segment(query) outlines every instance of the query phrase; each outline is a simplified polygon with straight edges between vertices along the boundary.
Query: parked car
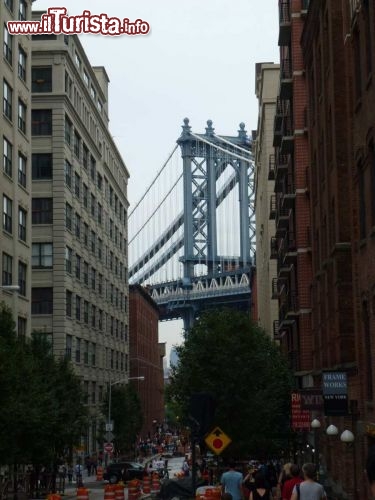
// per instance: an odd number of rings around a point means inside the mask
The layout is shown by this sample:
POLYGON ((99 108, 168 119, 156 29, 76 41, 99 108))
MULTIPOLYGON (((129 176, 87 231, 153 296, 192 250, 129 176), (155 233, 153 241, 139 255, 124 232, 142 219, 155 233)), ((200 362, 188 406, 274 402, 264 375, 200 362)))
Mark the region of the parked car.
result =
POLYGON ((103 479, 110 482, 112 485, 120 481, 120 480, 127 481, 134 479, 143 479, 144 473, 144 465, 134 462, 119 462, 108 465, 103 475, 103 479))

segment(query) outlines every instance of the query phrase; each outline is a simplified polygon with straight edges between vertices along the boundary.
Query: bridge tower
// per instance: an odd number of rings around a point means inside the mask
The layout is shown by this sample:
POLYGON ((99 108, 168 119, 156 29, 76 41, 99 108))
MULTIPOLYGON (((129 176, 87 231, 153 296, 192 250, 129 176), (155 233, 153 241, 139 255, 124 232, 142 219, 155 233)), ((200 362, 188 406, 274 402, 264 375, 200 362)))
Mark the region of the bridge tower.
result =
MULTIPOLYGON (((213 278, 224 273, 229 269, 221 269, 222 258, 218 254, 218 233, 216 215, 216 209, 220 202, 216 187, 216 182, 218 178, 229 164, 233 167, 239 188, 239 201, 238 205, 240 226, 240 254, 236 261, 239 273, 252 267, 251 248, 251 241, 255 231, 255 222, 252 218, 249 188, 253 182, 253 169, 249 168, 250 150, 250 143, 245 130, 245 125, 241 122, 237 137, 215 136, 212 120, 208 120, 205 134, 192 134, 189 119, 185 117, 182 133, 177 142, 180 146, 183 160, 183 184, 184 206, 183 218, 184 228, 184 255, 180 259, 183 265, 182 289, 191 290, 195 279, 195 266, 202 263, 207 264, 207 275, 213 278)), ((182 315, 185 330, 190 329, 198 312, 197 302, 191 301, 185 304, 182 315)))

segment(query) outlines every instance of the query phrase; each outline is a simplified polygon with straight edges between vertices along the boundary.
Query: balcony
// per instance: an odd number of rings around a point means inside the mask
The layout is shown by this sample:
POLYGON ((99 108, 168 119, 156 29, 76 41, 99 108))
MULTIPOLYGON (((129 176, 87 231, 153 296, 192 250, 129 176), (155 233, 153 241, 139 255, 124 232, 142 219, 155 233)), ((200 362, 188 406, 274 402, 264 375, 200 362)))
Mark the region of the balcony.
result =
POLYGON ((275 195, 271 195, 270 200, 270 207, 269 218, 270 220, 274 220, 276 216, 276 197, 275 195))
POLYGON ((268 176, 268 180, 274 180, 275 178, 275 157, 272 153, 269 157, 269 167, 268 176))
POLYGON ((285 266, 289 266, 294 263, 297 257, 296 243, 295 238, 295 234, 291 231, 287 231, 284 237, 280 243, 279 250, 280 264, 285 267, 285 266))
POLYGON ((290 209, 294 208, 295 196, 296 198, 294 183, 294 177, 293 172, 288 172, 287 176, 284 177, 284 182, 282 183, 281 207, 285 209, 291 208, 290 209))
POLYGON ((293 90, 293 81, 292 62, 290 58, 284 58, 281 60, 280 77, 280 98, 283 100, 289 100, 292 98, 293 90))
POLYGON ((277 211, 276 212, 275 216, 276 222, 276 227, 279 228, 283 228, 287 229, 289 225, 290 219, 290 209, 285 208, 281 208, 281 205, 279 201, 279 206, 277 211))
POLYGON ((270 241, 270 259, 277 259, 278 255, 278 242, 277 238, 273 237, 272 237, 270 241))
POLYGON ((280 300, 281 304, 280 308, 279 313, 280 326, 284 324, 290 324, 295 321, 295 317, 298 316, 299 305, 298 296, 295 292, 290 291, 283 296, 284 300, 280 300))
POLYGON ((279 322, 278 320, 274 320, 273 323, 273 336, 274 340, 280 340, 281 337, 279 327, 279 322))
POLYGON ((278 278, 273 278, 272 281, 272 288, 271 299, 277 299, 278 297, 278 278))
POLYGON ((292 163, 290 155, 284 155, 280 154, 280 150, 278 150, 276 154, 275 161, 275 186, 274 188, 275 192, 283 192, 283 180, 285 175, 288 171, 292 169, 292 163))
POLYGON ((280 0, 279 7, 279 34, 278 45, 281 46, 289 45, 291 37, 291 21, 290 4, 290 0, 280 0))
POLYGON ((282 137, 280 149, 280 153, 283 155, 287 155, 293 153, 294 147, 294 135, 293 124, 291 112, 284 117, 283 122, 282 133, 282 137))

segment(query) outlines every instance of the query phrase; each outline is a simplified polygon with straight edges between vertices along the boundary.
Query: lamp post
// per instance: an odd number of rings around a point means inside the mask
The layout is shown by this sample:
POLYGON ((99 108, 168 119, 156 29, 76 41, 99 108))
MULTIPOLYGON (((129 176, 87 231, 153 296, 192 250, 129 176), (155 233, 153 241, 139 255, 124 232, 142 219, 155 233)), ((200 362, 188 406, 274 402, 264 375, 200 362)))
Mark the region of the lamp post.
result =
POLYGON ((313 429, 314 435, 314 462, 316 467, 316 471, 317 479, 319 479, 319 470, 320 466, 319 461, 319 452, 320 454, 319 447, 319 437, 318 430, 320 429, 321 425, 320 421, 319 420, 315 418, 311 423, 311 428, 313 429))
MULTIPOLYGON (((142 382, 145 378, 144 376, 140 376, 138 377, 130 377, 123 379, 118 380, 113 382, 109 381, 108 405, 108 419, 106 427, 107 435, 107 436, 112 432, 113 428, 113 426, 111 422, 111 410, 112 390, 112 386, 132 380, 142 380, 142 382)), ((107 457, 109 456, 109 452, 107 452, 107 457)), ((112 439, 108 439, 109 442, 112 439)))

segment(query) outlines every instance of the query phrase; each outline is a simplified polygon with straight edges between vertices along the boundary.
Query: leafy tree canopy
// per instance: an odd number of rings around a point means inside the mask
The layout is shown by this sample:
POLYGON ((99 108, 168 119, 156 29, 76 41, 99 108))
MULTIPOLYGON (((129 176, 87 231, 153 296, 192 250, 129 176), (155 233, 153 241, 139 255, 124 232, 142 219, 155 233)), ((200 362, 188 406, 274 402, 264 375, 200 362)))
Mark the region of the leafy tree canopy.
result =
POLYGON ((230 309, 223 309, 204 313, 187 334, 183 345, 176 347, 180 362, 172 368, 171 381, 167 389, 167 397, 169 401, 179 405, 182 416, 188 419, 190 398, 193 393, 208 392, 214 396, 216 407, 214 425, 218 425, 233 441, 225 453, 232 456, 271 456, 286 444, 288 424, 291 378, 287 365, 278 348, 260 328, 251 323, 247 315, 230 309))

